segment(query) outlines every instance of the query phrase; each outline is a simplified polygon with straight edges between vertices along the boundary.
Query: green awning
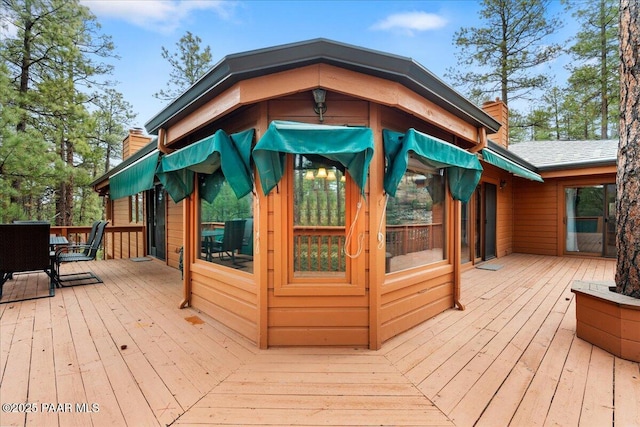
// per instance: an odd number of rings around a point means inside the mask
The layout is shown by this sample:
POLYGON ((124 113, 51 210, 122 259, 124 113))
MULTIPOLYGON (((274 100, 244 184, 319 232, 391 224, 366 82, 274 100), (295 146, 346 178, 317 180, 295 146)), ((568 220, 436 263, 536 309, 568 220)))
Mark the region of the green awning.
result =
POLYGON ((531 180, 540 182, 544 182, 540 175, 534 172, 529 170, 505 157, 489 149, 483 149, 482 154, 483 160, 497 167, 521 177, 531 180))
POLYGON ((110 196, 113 200, 133 195, 153 188, 155 172, 158 161, 159 151, 154 151, 129 165, 109 178, 110 196))
POLYGON ((239 199, 249 193, 254 188, 250 170, 250 152, 254 131, 250 129, 230 136, 220 129, 213 135, 167 155, 163 157, 157 170, 156 174, 171 197, 176 203, 189 196, 194 191, 194 179, 195 173, 203 174, 200 183, 202 197, 211 203, 217 195, 223 180, 227 181, 239 199))
POLYGON ((407 169, 410 156, 416 159, 427 166, 438 169, 447 167, 447 175, 450 191, 454 199, 467 202, 475 190, 482 173, 482 167, 476 156, 454 145, 417 131, 412 128, 403 133, 383 129, 383 136, 387 166, 384 179, 384 189, 390 196, 395 196, 398 185, 407 169))
POLYGON ((266 196, 276 186, 282 177, 284 172, 286 154, 319 154, 344 166, 363 194, 368 172, 369 165, 373 155, 374 146, 372 129, 364 127, 337 126, 280 121, 273 121, 263 136, 256 145, 253 151, 253 158, 260 178, 263 191, 266 196))

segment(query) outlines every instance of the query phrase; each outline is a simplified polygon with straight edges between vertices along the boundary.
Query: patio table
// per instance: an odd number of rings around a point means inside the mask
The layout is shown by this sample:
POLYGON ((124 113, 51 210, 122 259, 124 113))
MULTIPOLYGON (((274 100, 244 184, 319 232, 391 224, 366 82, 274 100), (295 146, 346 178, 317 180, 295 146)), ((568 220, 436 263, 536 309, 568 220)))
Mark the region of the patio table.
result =
POLYGON ((201 234, 203 242, 202 241, 202 246, 205 251, 207 261, 212 261, 212 248, 215 242, 221 242, 224 237, 224 228, 218 228, 211 230, 202 230, 201 234))

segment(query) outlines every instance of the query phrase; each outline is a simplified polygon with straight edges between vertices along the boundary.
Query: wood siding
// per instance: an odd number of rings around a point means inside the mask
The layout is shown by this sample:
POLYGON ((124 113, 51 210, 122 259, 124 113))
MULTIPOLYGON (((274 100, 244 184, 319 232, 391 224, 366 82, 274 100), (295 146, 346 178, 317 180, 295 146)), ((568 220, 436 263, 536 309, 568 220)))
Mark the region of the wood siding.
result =
MULTIPOLYGON (((198 259, 184 259, 191 264, 185 279, 189 282, 191 292, 191 306, 203 311, 256 344, 260 342, 259 316, 260 286, 264 286, 258 257, 254 257, 254 274, 232 269, 198 259)), ((184 200, 179 204, 182 209, 178 210, 178 206, 170 212, 171 230, 168 236, 169 241, 177 245, 179 235, 181 240, 185 229, 177 227, 184 225, 178 220, 184 217, 185 208, 182 204, 191 203, 187 210, 192 214, 183 220, 190 221, 191 236, 186 240, 192 244, 191 254, 199 254, 199 209, 198 197, 196 193, 191 197, 184 200)), ((229 134, 252 128, 260 130, 257 107, 243 109, 242 114, 234 114, 225 121, 212 124, 193 134, 194 141, 213 134, 217 129, 225 129, 229 134)), ((259 207, 256 200, 254 200, 254 213, 259 207)))
MULTIPOLYGON (((318 117, 314 112, 310 89, 320 85, 328 90, 323 124, 367 126, 373 130, 375 150, 365 191, 366 195, 353 236, 364 235, 363 252, 351 261, 345 283, 327 282, 314 278, 305 283, 294 277, 289 258, 292 228, 290 217, 289 177, 286 173, 278 186, 265 198, 257 181, 258 197, 254 200, 255 224, 261 236, 255 243, 254 272, 250 274, 197 260, 191 255, 185 278, 191 305, 214 317, 262 347, 297 345, 357 346, 379 348, 383 342, 453 306, 457 266, 453 265, 454 226, 459 223, 452 199, 448 197, 444 215, 446 219, 446 261, 385 275, 385 250, 378 248, 378 228, 383 216, 385 195, 382 188, 384 169, 383 128, 404 131, 411 127, 449 142, 467 147, 477 140, 478 129, 418 98, 416 94, 396 84, 327 65, 318 65, 242 82, 167 129, 170 146, 179 147, 196 141, 222 129, 230 133, 252 128, 256 130, 256 142, 263 135, 272 120, 290 120, 318 124, 318 117)), ((198 229, 197 197, 190 197, 185 212, 190 212, 186 229, 191 254, 196 254, 198 229)), ((354 184, 348 182, 352 187, 346 224, 351 224, 358 199, 354 184)), ((507 224, 500 244, 501 254, 513 251, 507 224)), ((512 208, 502 206, 505 220, 512 218, 512 208)), ((358 240, 354 237, 351 252, 355 252, 358 240)))
POLYGON ((179 265, 180 248, 184 246, 184 236, 183 234, 184 228, 183 201, 176 204, 168 197, 166 197, 167 201, 166 230, 166 264, 177 269, 179 265))
MULTIPOLYGON (((453 233, 455 220, 452 199, 448 196, 445 210, 446 226, 445 237, 447 241, 447 260, 395 273, 385 274, 383 264, 378 263, 378 276, 382 278, 379 293, 379 302, 377 306, 372 306, 372 310, 378 310, 377 325, 371 326, 377 328, 378 341, 374 348, 379 348, 382 343, 399 334, 454 306, 454 298, 453 233)), ((406 114, 386 108, 381 108, 380 131, 384 128, 403 132, 410 127, 452 143, 456 140, 454 136, 406 114)), ((384 163, 380 162, 377 167, 383 171, 384 163)), ((377 179, 382 180, 382 172, 377 179)), ((379 148, 383 153, 383 146, 379 148)), ((381 204, 377 204, 378 210, 381 204)))
MULTIPOLYGON (((365 259, 369 257, 369 249, 365 249, 357 259, 351 260, 351 277, 348 283, 333 285, 318 283, 299 285, 292 280, 292 269, 287 261, 288 246, 292 241, 290 233, 290 198, 287 193, 290 183, 288 174, 279 185, 279 192, 275 190, 268 196, 268 274, 268 346, 311 345, 345 346, 352 345, 367 347, 369 343, 369 300, 365 259), (355 289, 355 295, 344 295, 355 289)), ((324 124, 369 125, 369 102, 334 93, 327 93, 327 108, 324 124)), ((293 120, 302 122, 317 123, 317 117, 310 105, 310 94, 304 93, 268 102, 268 122, 275 120, 293 120)), ((364 232, 366 242, 369 234, 367 222, 367 203, 364 202, 356 233, 364 232)), ((353 217, 358 197, 353 197, 347 201, 353 217)), ((381 152, 382 147, 375 146, 375 152, 381 152)), ((346 224, 350 224, 351 220, 347 218, 346 224)), ((367 201, 369 196, 367 187, 367 201)))
MULTIPOLYGON (((564 220, 565 214, 564 191, 565 187, 574 187, 600 185, 610 183, 615 183, 615 172, 603 173, 591 173, 602 171, 585 169, 578 173, 574 170, 566 171, 567 177, 550 177, 543 175, 545 182, 540 183, 522 179, 514 179, 513 191, 514 203, 514 252, 558 256, 563 254, 565 230, 564 220)), ((558 176, 558 172, 553 172, 549 175, 558 176)))
POLYGON ((519 179, 515 179, 514 184, 514 252, 544 255, 557 255, 557 242, 560 235, 558 228, 558 215, 560 215, 557 197, 557 183, 553 180, 542 183, 519 179))
POLYGON ((486 182, 496 185, 496 256, 500 257, 508 255, 514 251, 513 246, 513 219, 514 215, 513 206, 513 181, 520 178, 515 178, 509 173, 488 163, 483 162, 483 172, 481 182, 486 182), (500 188, 501 183, 505 183, 504 188, 500 188))

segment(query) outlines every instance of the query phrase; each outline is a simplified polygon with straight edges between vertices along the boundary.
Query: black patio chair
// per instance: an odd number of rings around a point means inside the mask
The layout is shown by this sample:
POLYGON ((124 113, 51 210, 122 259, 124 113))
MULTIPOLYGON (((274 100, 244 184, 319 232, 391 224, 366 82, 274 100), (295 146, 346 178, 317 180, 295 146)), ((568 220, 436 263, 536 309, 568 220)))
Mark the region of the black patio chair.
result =
POLYGON ((240 254, 247 255, 253 257, 253 218, 248 218, 246 220, 243 238, 242 248, 237 252, 240 254))
POLYGON ((39 296, 9 301, 2 301, 2 303, 20 301, 45 297, 51 297, 55 295, 55 284, 49 247, 50 223, 30 222, 28 223, 0 224, 0 299, 2 299, 2 293, 5 282, 13 278, 13 273, 44 271, 49 277, 49 294, 45 296, 39 296))
POLYGON ((98 221, 95 228, 95 233, 91 232, 89 237, 94 237, 83 244, 74 244, 61 247, 55 251, 54 272, 58 286, 63 287, 101 283, 104 283, 96 274, 90 271, 80 273, 60 274, 60 265, 64 263, 91 261, 95 260, 103 240, 105 228, 109 221, 98 221))
POLYGON ((214 241, 211 248, 211 253, 219 253, 220 259, 224 259, 225 255, 229 256, 235 265, 235 253, 241 249, 243 245, 243 241, 245 230, 245 219, 229 220, 225 222, 223 238, 219 241, 214 241))

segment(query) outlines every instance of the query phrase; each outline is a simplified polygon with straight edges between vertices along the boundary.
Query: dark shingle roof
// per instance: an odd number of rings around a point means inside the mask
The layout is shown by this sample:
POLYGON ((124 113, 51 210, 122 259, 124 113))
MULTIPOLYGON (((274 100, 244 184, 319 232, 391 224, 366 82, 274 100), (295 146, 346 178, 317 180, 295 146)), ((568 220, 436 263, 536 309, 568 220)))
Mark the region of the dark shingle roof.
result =
POLYGON ((239 81, 319 63, 325 63, 400 83, 458 117, 477 126, 486 127, 491 134, 498 131, 500 123, 415 61, 409 58, 320 38, 311 40, 229 55, 225 57, 187 90, 147 122, 145 126, 149 134, 157 134, 159 127, 166 127, 221 93, 239 81))
POLYGON ((560 169, 566 169, 578 167, 609 165, 616 164, 618 140, 599 140, 565 141, 529 141, 511 144, 509 150, 541 170, 560 169))

